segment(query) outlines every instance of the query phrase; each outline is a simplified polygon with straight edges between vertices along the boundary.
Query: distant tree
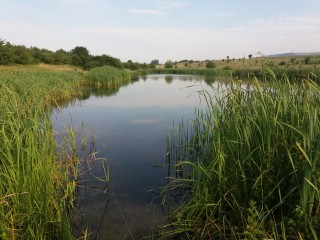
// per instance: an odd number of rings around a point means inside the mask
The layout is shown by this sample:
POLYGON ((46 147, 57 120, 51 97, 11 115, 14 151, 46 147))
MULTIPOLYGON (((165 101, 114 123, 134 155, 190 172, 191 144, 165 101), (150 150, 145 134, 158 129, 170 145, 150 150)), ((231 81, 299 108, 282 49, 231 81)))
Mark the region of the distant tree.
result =
POLYGON ((215 68, 216 66, 216 64, 212 61, 211 60, 206 63, 206 68, 215 68))
POLYGON ((29 64, 33 63, 33 57, 30 51, 26 47, 22 45, 18 45, 13 47, 14 58, 14 62, 17 64, 29 64))
POLYGON ((5 43, 5 41, 0 39, 0 65, 9 65, 14 63, 14 56, 12 48, 12 45, 9 43, 5 43))
MULTIPOLYGON (((109 65, 107 66, 112 66, 118 68, 122 68, 122 64, 120 60, 121 59, 115 58, 114 57, 104 54, 100 56, 94 56, 93 58, 98 60, 100 64, 100 66, 109 65)), ((91 57, 92 59, 92 56, 91 57)))
POLYGON ((128 60, 127 62, 123 64, 124 66, 124 68, 132 70, 137 70, 141 68, 139 63, 135 62, 131 61, 133 60, 128 60))
POLYGON ((150 64, 153 65, 159 65, 159 60, 157 59, 153 60, 152 60, 150 64))
POLYGON ((46 49, 41 49, 40 52, 41 57, 41 61, 42 63, 51 64, 55 64, 55 57, 53 52, 46 49))
POLYGON ((305 64, 310 64, 311 57, 310 59, 310 57, 306 57, 304 61, 305 64))
POLYGON ((165 63, 165 68, 173 68, 173 62, 171 60, 167 60, 165 63))
POLYGON ((250 54, 249 53, 248 57, 251 61, 252 55, 253 54, 250 54))
POLYGON ((89 59, 89 51, 84 47, 78 46, 71 50, 72 62, 72 64, 76 66, 85 66, 85 65, 89 59))
POLYGON ((227 60, 229 60, 229 56, 227 56, 227 60))
POLYGON ((5 40, 1 39, 0 40, 0 47, 4 45, 5 44, 5 40))
POLYGON ((291 58, 290 60, 292 64, 294 64, 296 59, 297 58, 291 58))
POLYGON ((39 48, 35 47, 31 47, 30 50, 32 55, 35 62, 35 63, 39 63, 42 62, 42 57, 41 50, 39 48))
POLYGON ((63 64, 71 64, 72 58, 71 60, 71 55, 69 53, 62 49, 57 50, 53 55, 54 57, 54 64, 58 65, 63 64))

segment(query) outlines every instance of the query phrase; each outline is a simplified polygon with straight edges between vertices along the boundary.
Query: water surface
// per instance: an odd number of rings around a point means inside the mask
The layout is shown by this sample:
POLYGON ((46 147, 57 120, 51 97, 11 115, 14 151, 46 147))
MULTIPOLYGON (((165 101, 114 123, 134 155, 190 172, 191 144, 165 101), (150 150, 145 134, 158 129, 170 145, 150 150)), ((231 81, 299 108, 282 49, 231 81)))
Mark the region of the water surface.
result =
POLYGON ((81 230, 87 225, 92 233, 91 238, 106 239, 140 239, 149 235, 151 228, 165 222, 165 212, 160 203, 159 189, 166 184, 166 171, 165 166, 167 150, 166 138, 174 124, 178 124, 183 119, 187 121, 194 116, 195 107, 201 108, 203 103, 199 100, 198 91, 209 88, 201 77, 179 75, 173 76, 151 75, 120 88, 118 92, 110 94, 110 91, 91 91, 89 97, 83 100, 77 100, 68 106, 57 111, 53 115, 54 128, 59 138, 68 126, 72 126, 76 131, 76 140, 80 150, 82 139, 86 137, 85 147, 86 153, 82 155, 82 169, 86 171, 81 176, 79 180, 77 201, 78 211, 75 216, 74 231, 75 235, 79 235, 81 230), (105 183, 105 173, 108 173, 108 167, 110 174, 110 183, 105 183))

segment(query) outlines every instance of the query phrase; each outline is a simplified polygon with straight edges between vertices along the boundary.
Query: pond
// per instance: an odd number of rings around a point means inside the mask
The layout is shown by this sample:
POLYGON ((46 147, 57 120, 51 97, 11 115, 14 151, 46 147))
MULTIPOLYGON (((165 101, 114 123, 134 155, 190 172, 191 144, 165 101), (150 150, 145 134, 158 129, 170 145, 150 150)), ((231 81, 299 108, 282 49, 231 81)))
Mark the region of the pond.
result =
POLYGON ((197 92, 209 88, 202 77, 181 75, 149 75, 120 88, 117 92, 99 90, 90 92, 88 98, 81 100, 76 100, 68 106, 56 110, 52 116, 54 130, 57 134, 58 141, 62 141, 66 129, 72 126, 76 133, 76 142, 82 159, 80 176, 78 180, 77 193, 77 211, 74 217, 74 233, 77 237, 84 228, 88 227, 92 239, 140 239, 149 235, 153 227, 166 222, 166 211, 161 205, 160 188, 165 185, 167 175, 166 164, 167 146, 166 139, 173 127, 182 121, 187 121, 194 116, 195 108, 204 107, 204 103, 197 92), (109 183, 106 178, 110 179, 109 183))

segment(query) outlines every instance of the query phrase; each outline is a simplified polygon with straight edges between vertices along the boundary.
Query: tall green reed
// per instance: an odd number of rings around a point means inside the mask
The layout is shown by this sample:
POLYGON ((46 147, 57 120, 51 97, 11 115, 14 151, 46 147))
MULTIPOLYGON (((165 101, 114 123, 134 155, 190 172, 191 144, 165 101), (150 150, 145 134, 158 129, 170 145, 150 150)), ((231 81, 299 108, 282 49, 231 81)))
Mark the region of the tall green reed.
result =
POLYGON ((82 78, 78 75, 70 72, 55 72, 25 68, 17 70, 0 70, 0 107, 1 111, 0 118, 0 217, 0 239, 73 239, 69 222, 68 209, 74 198, 75 181, 70 181, 69 169, 71 165, 69 158, 62 154, 57 155, 55 138, 51 125, 49 109, 52 105, 80 94, 79 82, 82 78))
POLYGON ((292 83, 285 74, 279 80, 273 72, 268 71, 268 84, 262 84, 255 78, 245 86, 239 81, 235 81, 227 86, 220 85, 211 92, 203 92, 208 106, 206 111, 198 111, 188 127, 188 134, 180 127, 181 136, 170 138, 169 162, 175 162, 175 168, 180 170, 180 175, 170 175, 170 181, 163 191, 164 200, 172 199, 178 201, 169 215, 169 224, 161 228, 163 236, 176 235, 189 239, 263 239, 293 239, 297 238, 314 239, 320 234, 318 210, 319 206, 319 185, 320 123, 319 114, 320 94, 318 85, 309 79, 303 79, 298 83, 292 83))
POLYGON ((87 74, 87 78, 89 79, 89 83, 94 86, 98 87, 102 87, 115 88, 128 83, 131 81, 131 71, 129 70, 123 70, 108 66, 104 66, 102 67, 97 67, 90 70, 87 74))

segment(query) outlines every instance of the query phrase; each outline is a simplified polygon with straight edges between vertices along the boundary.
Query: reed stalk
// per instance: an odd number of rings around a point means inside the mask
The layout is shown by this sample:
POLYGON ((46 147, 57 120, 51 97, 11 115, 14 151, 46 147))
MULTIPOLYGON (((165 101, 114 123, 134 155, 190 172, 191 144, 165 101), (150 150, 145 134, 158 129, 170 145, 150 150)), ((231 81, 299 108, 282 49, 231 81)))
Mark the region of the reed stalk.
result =
POLYGON ((320 235, 319 218, 318 212, 320 204, 319 186, 320 128, 320 93, 318 85, 307 77, 294 84, 287 75, 278 76, 269 70, 266 74, 269 84, 262 84, 254 77, 252 82, 245 85, 240 81, 235 80, 231 84, 213 87, 212 92, 203 91, 208 107, 205 111, 197 111, 194 118, 188 125, 188 134, 184 133, 186 128, 180 128, 178 136, 172 136, 169 140, 168 162, 179 170, 179 174, 169 176, 170 181, 163 191, 164 201, 169 203, 168 198, 177 201, 169 215, 169 223, 161 228, 163 238, 174 235, 186 239, 314 239, 320 235))
POLYGON ((81 90, 79 87, 82 77, 72 72, 57 72, 24 68, 12 70, 12 69, 0 71, 0 150, 0 239, 73 239, 69 219, 68 210, 74 198, 75 186, 75 181, 70 181, 69 169, 72 165, 68 149, 57 154, 57 146, 50 119, 50 108, 62 101, 79 95, 81 90))

